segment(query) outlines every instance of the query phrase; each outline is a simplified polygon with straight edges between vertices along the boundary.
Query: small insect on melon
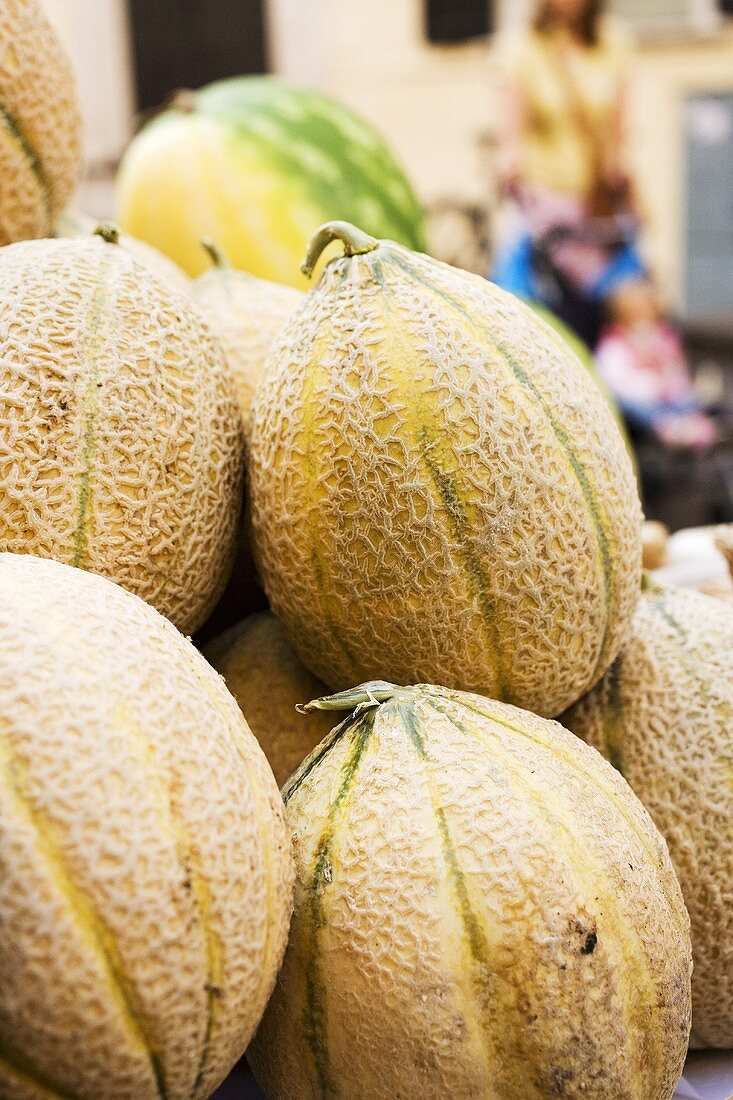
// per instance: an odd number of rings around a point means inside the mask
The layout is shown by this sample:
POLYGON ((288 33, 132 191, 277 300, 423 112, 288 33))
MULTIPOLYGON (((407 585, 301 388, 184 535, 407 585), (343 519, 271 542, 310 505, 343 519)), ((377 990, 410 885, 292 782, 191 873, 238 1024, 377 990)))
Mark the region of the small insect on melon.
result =
POLYGON ((280 797, 268 764, 222 681, 188 641, 153 609, 106 579, 30 555, 1 554, 0 571, 0 1095, 7 1100, 71 1097, 81 1100, 201 1100, 211 1094, 242 1053, 268 999, 286 942, 294 867, 280 797))
POLYGON ((0 550, 50 557, 109 577, 150 602, 186 633, 202 624, 225 585, 232 561, 242 493, 243 428, 221 347, 189 300, 118 245, 115 227, 102 227, 99 233, 85 238, 22 242, 0 249, 0 550))
POLYGON ((599 755, 557 724, 482 697, 431 686, 400 688, 380 681, 310 705, 352 712, 317 748, 283 790, 297 868, 295 911, 282 971, 248 1056, 269 1100, 545 1100, 558 1095, 570 1100, 670 1100, 682 1068, 689 1036, 691 955, 689 921, 664 841, 630 787, 599 755))

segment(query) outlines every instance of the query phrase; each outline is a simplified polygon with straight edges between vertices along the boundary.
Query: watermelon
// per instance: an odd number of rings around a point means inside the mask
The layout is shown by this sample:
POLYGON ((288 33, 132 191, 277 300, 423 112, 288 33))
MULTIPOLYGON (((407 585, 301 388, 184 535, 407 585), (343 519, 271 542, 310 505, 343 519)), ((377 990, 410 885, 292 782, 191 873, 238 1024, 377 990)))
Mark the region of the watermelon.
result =
POLYGON ((118 179, 118 219, 125 230, 161 250, 194 277, 204 270, 208 261, 199 244, 202 236, 212 236, 225 251, 234 266, 266 279, 299 286, 306 285, 299 268, 313 225, 333 217, 355 221, 370 233, 425 251, 423 214, 412 188, 391 151, 376 133, 342 104, 320 94, 295 87, 272 77, 241 77, 214 83, 196 93, 182 94, 136 136, 125 154, 118 179))

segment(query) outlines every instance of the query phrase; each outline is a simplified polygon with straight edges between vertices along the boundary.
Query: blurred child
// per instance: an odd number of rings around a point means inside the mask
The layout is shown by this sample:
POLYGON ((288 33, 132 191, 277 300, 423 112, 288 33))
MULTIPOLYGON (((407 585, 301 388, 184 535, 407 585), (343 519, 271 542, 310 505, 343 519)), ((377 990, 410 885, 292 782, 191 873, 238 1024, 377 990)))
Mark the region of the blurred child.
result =
POLYGON ((651 432, 668 445, 704 449, 716 442, 716 427, 712 419, 702 411, 695 396, 691 375, 678 332, 662 316, 656 292, 651 284, 643 279, 624 283, 616 288, 609 302, 613 321, 603 330, 596 354, 599 374, 617 401, 624 416, 632 427, 651 432))

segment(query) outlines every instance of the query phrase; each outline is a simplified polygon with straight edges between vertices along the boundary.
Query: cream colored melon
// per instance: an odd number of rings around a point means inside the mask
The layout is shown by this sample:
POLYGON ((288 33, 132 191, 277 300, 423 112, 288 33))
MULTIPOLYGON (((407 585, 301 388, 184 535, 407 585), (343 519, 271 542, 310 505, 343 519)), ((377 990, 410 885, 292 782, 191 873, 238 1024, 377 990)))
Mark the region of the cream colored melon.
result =
POLYGON ((646 592, 636 614, 631 636, 618 659, 597 687, 562 719, 570 728, 601 751, 617 766, 649 811, 667 842, 691 918, 694 961, 693 984, 693 1046, 733 1047, 733 608, 697 593, 656 586, 646 592))
POLYGON ((549 1100, 670 1100, 684 1062, 690 1023, 690 924, 664 842, 630 787, 600 756, 555 723, 475 695, 426 686, 402 688, 378 682, 320 704, 357 709, 325 739, 283 791, 297 859, 295 912, 282 971, 248 1057, 269 1100, 549 1100))
MULTIPOLYGON (((149 244, 125 233, 119 232, 119 244, 152 271, 182 292, 188 294, 191 288, 192 281, 178 264, 149 244)), ((55 222, 52 236, 61 238, 87 236, 95 231, 98 223, 94 218, 78 210, 67 210, 55 222)))
POLYGON ((24 242, 0 250, 0 549, 49 557, 105 575, 147 600, 187 633, 202 623, 224 586, 231 564, 240 503, 243 456, 242 426, 221 348, 199 314, 186 299, 112 241, 96 235, 85 239, 24 242))
POLYGON ((0 930, 0 1096, 19 1100, 66 1097, 78 1100, 195 1100, 209 1096, 241 1054, 267 1003, 286 940, 291 906, 292 858, 279 795, 268 764, 222 681, 176 629, 145 603, 103 578, 35 557, 1 554, 0 559, 0 930))
POLYGON ((3 0, 0 4, 0 245, 19 240, 47 236, 56 218, 66 206, 80 178, 82 165, 80 113, 73 76, 68 59, 37 0, 3 0))
POLYGON ((295 771, 315 746, 331 730, 332 722, 328 713, 316 712, 305 718, 296 712, 296 705, 304 703, 325 691, 325 686, 307 671, 298 659, 274 615, 265 612, 251 616, 216 639, 204 650, 205 656, 222 675, 265 753, 279 784, 283 784, 295 771))
POLYGON ((205 245, 213 260, 212 267, 193 283, 192 298, 219 337, 233 378, 242 415, 246 427, 254 393, 262 376, 266 357, 286 321, 303 299, 303 294, 295 288, 264 280, 231 267, 223 253, 213 242, 207 241, 205 245))
POLYGON ((575 701, 611 664, 628 629, 639 594, 641 512, 632 464, 606 401, 578 359, 563 341, 524 304, 482 279, 335 222, 316 235, 308 261, 311 265, 331 238, 343 239, 347 254, 328 263, 319 283, 289 320, 270 357, 253 405, 249 436, 251 506, 256 555, 269 600, 305 665, 334 688, 386 675, 400 683, 428 681, 474 690, 550 715, 575 701))

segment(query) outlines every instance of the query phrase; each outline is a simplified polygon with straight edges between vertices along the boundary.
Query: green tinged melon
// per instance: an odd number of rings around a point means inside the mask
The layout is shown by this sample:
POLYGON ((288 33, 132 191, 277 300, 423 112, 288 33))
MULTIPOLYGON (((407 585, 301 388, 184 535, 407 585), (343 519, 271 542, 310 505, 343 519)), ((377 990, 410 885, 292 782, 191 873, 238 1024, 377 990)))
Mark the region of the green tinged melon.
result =
POLYGON ((199 243, 204 235, 218 241, 235 267, 265 279, 303 286, 298 267, 312 227, 330 216, 355 220, 377 235, 391 237, 411 247, 424 248, 423 215, 412 188, 390 150, 368 125, 337 101, 269 77, 247 77, 220 81, 180 99, 138 133, 125 155, 118 180, 118 216, 124 229, 168 254, 193 276, 205 270, 206 262, 199 243))
POLYGON ((562 718, 565 723, 617 766, 648 810, 667 842, 691 918, 694 962, 693 981, 693 1046, 733 1048, 733 608, 695 592, 652 585, 644 594, 634 619, 632 633, 615 663, 595 689, 562 718))
POLYGON ((248 456, 254 541, 260 572, 271 604, 306 667, 336 690, 362 679, 389 678, 401 683, 427 681, 478 691, 551 716, 579 698, 602 674, 618 653, 639 597, 641 512, 632 465, 607 403, 581 363, 526 305, 484 280, 340 224, 321 232, 312 251, 313 262, 328 239, 343 237, 347 252, 327 265, 319 283, 292 316, 272 352, 252 408, 248 456))
POLYGON ((74 80, 68 58, 37 0, 3 0, 0 4, 0 245, 24 239, 48 236, 55 220, 67 204, 81 176, 82 161, 80 112, 74 80))
POLYGON ((314 704, 327 710, 352 709, 343 722, 323 741, 283 790, 297 867, 295 909, 288 948, 272 999, 248 1055, 268 1100, 545 1100, 556 1095, 571 1100, 670 1100, 684 1062, 690 1023, 690 924, 664 841, 629 786, 600 756, 558 725, 486 698, 430 686, 398 688, 380 681, 314 704))
POLYGON ((103 578, 31 555, 0 555, 0 670, 2 731, 0 753, 0 1094, 6 1100, 62 1097, 77 1100, 199 1100, 210 1095, 243 1052, 270 995, 285 944, 290 915, 293 867, 281 800, 265 758, 221 680, 187 640, 149 606, 103 578))

